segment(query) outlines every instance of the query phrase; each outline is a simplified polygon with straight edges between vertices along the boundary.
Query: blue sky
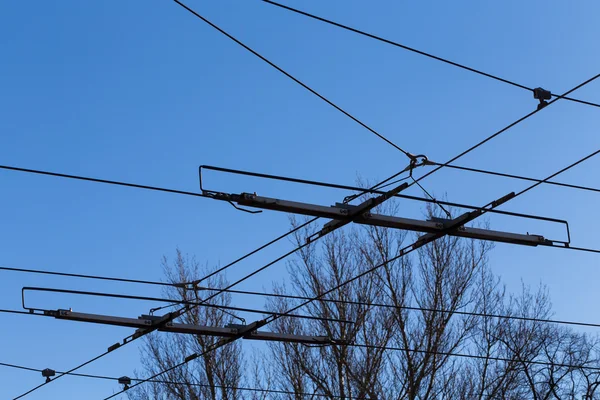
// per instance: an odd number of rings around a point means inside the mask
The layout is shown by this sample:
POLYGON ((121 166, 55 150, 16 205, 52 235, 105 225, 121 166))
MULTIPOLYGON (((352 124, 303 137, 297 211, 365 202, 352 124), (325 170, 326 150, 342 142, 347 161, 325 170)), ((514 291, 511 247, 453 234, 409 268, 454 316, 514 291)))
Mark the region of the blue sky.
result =
MULTIPOLYGON (((206 164, 350 184, 359 176, 373 181, 389 176, 408 165, 405 156, 169 1, 88 2, 61 0, 0 3, 0 89, 0 164, 70 173, 197 191, 197 165, 206 164)), ((535 108, 536 102, 528 92, 306 19, 256 1, 193 1, 188 4, 407 150, 441 163, 535 108)), ((1 196, 0 265, 161 280, 160 258, 174 255, 176 246, 208 265, 225 264, 289 229, 287 216, 268 211, 256 216, 238 212, 226 204, 203 199, 10 172, 0 171, 1 196)), ((286 3, 533 87, 563 92, 598 73, 599 3, 546 1, 462 2, 312 1, 286 3)), ((456 164, 543 177, 600 148, 597 108, 561 101, 465 157, 456 164)), ((522 284, 547 283, 558 318, 597 321, 599 256, 560 250, 497 245, 490 262, 512 292, 522 284)), ((67 369, 96 355, 129 334, 127 329, 16 315, 2 315, 0 361, 40 368, 67 369)), ((595 226, 600 216, 596 194, 551 187, 540 187, 502 208, 569 220, 574 245, 600 248, 595 226)), ((527 183, 443 170, 422 182, 429 191, 452 200, 481 206, 527 183)), ((156 288, 61 279, 1 272, 0 308, 19 309, 21 286, 45 286, 157 295, 156 288)), ((309 200, 325 204, 341 200, 346 193, 210 175, 207 184, 227 191, 256 191, 267 196, 309 200)), ((66 377, 30 395, 31 399, 103 398, 119 387, 115 384, 66 377)), ((147 311, 147 304, 39 296, 37 305, 132 316, 147 311)), ((130 375, 139 364, 137 344, 131 344, 81 371, 109 375, 130 375)), ((3 368, 0 378, 3 397, 17 395, 43 381, 40 375, 3 368)), ((558 237, 563 233, 552 225, 493 217, 488 218, 493 228, 558 237)), ((600 160, 593 159, 560 177, 563 181, 600 187, 600 160)), ((228 277, 234 280, 292 247, 286 241, 233 268, 228 277)), ((240 286, 246 289, 269 289, 273 281, 285 277, 284 263, 240 286)), ((599 103, 599 82, 594 82, 572 96, 599 103)), ((420 207, 406 203, 407 216, 420 216, 420 207)), ((422 194, 414 187, 408 194, 422 194)))

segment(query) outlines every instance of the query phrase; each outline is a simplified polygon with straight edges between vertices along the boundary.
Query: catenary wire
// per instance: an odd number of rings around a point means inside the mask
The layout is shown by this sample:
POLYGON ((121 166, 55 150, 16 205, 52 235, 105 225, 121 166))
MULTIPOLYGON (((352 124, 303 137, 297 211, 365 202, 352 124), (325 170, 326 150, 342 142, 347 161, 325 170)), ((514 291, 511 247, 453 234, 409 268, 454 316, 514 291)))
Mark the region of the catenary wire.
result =
MULTIPOLYGON (((547 323, 600 328, 600 323, 549 319, 544 319, 525 317, 514 315, 508 315, 463 311, 452 311, 446 310, 412 306, 400 306, 391 304, 332 299, 319 299, 319 301, 331 303, 383 308, 398 309, 439 313, 450 313, 460 315, 515 320, 520 320, 532 322, 547 323)), ((298 300, 309 300, 313 298, 311 297, 286 294, 241 290, 198 286, 197 289, 202 291, 221 292, 234 294, 256 296, 276 298, 298 300)), ((44 314, 32 313, 28 311, 0 309, 0 313, 9 313, 26 315, 45 316, 44 314)), ((174 305, 183 303, 182 301, 173 299, 159 299, 162 301, 167 301, 175 303, 174 305)), ((177 287, 181 287, 180 284, 169 284, 165 283, 164 285, 177 287)), ((17 270, 20 272, 33 272, 37 270, 17 270)), ((191 304, 201 304, 196 302, 188 302, 191 304)), ((600 250, 594 250, 594 252, 600 253, 600 250)), ((136 299, 141 296, 131 296, 136 299)), ((157 300, 154 297, 147 300, 157 300)), ((594 249, 584 249, 582 250, 589 251, 594 249)))
POLYGON ((387 351, 397 351, 417 353, 436 355, 474 359, 499 361, 504 362, 524 362, 536 365, 549 366, 573 369, 582 369, 600 371, 600 367, 551 362, 531 360, 513 359, 503 357, 499 357, 464 353, 458 353, 417 349, 413 349, 401 347, 383 346, 360 344, 341 344, 340 346, 377 349, 387 351))
MULTIPOLYGON (((497 136, 533 115, 540 110, 535 110, 504 128, 483 140, 456 156, 446 163, 446 165, 456 160, 475 149, 497 136)), ((600 76, 600 73, 572 89, 566 92, 563 96, 567 95, 594 80, 600 76)), ((417 179, 417 182, 423 179, 441 169, 445 165, 441 165, 417 179)), ((262 267, 262 268, 248 275, 245 279, 246 279, 265 269, 267 267, 262 267)), ((197 14, 186 6, 180 3, 176 0, 173 0, 191 12, 197 14)), ((305 244, 295 249, 296 252, 308 244, 305 244)), ((560 98, 560 97, 549 102, 548 105, 552 104, 560 98)), ((105 353, 93 359, 94 360, 108 353, 105 353)), ((542 182, 537 182, 536 186, 540 184, 542 182)), ((229 343, 231 341, 227 341, 223 344, 229 343)), ((123 344, 129 343, 128 341, 123 344)), ((30 391, 25 394, 32 392, 30 391)), ((44 386, 41 385, 37 387, 44 386)), ((35 387, 32 391, 36 389, 35 387)), ((238 281, 236 284, 240 282, 238 281)))
MULTIPOLYGON (((141 337, 159 328, 162 325, 153 325, 145 330, 144 332, 137 332, 124 338, 121 345, 117 342, 118 346, 113 348, 113 346, 107 351, 86 362, 79 365, 68 371, 68 372, 72 372, 82 367, 107 355, 112 351, 124 346, 141 337)), ((264 270, 274 264, 305 247, 310 243, 306 242, 264 266, 241 278, 226 288, 229 289, 264 270)), ((171 321, 190 309, 189 307, 185 307, 177 311, 167 314, 166 319, 161 323, 163 324, 171 321)), ((32 392, 65 375, 60 375, 53 380, 37 386, 12 400, 16 400, 32 392)), ((385 180, 377 184, 376 187, 397 177, 402 172, 398 172, 385 180)), ((223 292, 219 292, 201 301, 204 303, 223 292)), ((225 344, 238 338, 236 337, 221 341, 225 344)), ((189 356, 185 362, 173 367, 173 369, 189 361, 189 356)), ((201 356, 201 354, 195 353, 195 357, 201 356)), ((137 385, 144 382, 140 382, 135 385, 137 385)), ((369 188, 364 191, 368 192, 369 188)))
MULTIPOLYGON (((477 148, 485 143, 521 122, 538 112, 540 110, 535 110, 504 128, 483 140, 456 156, 445 164, 448 164, 454 161, 477 148)), ((600 76, 600 73, 565 93, 566 95, 587 84, 600 76)), ((441 169, 445 165, 441 165, 416 180, 419 181, 441 169)), ((260 269, 247 276, 248 278, 265 269, 266 267, 260 269)), ((107 352, 91 360, 95 360, 109 353, 107 352)), ((550 105, 559 99, 558 97, 547 104, 550 105)), ((32 393, 30 392, 44 385, 41 385, 24 394, 32 393)), ((294 250, 297 251, 308 244, 305 244, 294 250)), ((536 186, 543 182, 537 182, 536 186)), ((82 365, 75 368, 76 369, 84 365, 82 365)), ((293 310, 289 310, 288 312, 295 311, 293 310)), ((130 342, 124 342, 125 344, 130 342)))
MULTIPOLYGON (((383 194, 382 188, 407 179, 403 178, 376 188, 368 189, 355 186, 337 184, 259 173, 212 166, 204 166, 204 168, 230 173, 273 179, 292 182, 362 192, 351 197, 355 198, 367 193, 376 194, 383 194)), ((56 172, 0 165, 0 169, 10 170, 50 176, 124 186, 192 196, 213 198, 209 195, 202 195, 198 193, 182 191, 163 187, 151 186, 101 179, 83 176, 65 174, 56 172)), ((202 280, 208 279, 213 275, 224 270, 297 231, 317 219, 314 218, 308 221, 239 258, 207 275, 202 280)), ((530 215, 500 210, 491 210, 488 212, 520 217, 546 220, 552 222, 564 223, 565 221, 558 219, 530 215)), ((169 283, 120 278, 102 277, 106 280, 116 280, 133 283, 144 283, 156 285, 173 285, 169 283)), ((37 270, 33 272, 94 279, 94 275, 87 275, 71 273, 37 270)), ((435 199, 436 202, 446 206, 470 209, 478 209, 478 207, 464 204, 445 201, 435 199)), ((394 197, 424 202, 434 202, 430 199, 398 193, 394 197)), ((18 268, 12 268, 0 267, 0 270, 7 270, 18 271, 18 268)), ((600 192, 600 189, 592 188, 586 189, 600 192)), ((389 178, 380 183, 380 185, 391 179, 389 178)), ((539 182, 539 179, 526 179, 539 182)))
MULTIPOLYGON (((367 275, 388 264, 442 237, 447 235, 451 228, 443 232, 433 234, 426 240, 419 239, 413 243, 400 249, 397 255, 331 288, 324 292, 289 309, 281 315, 268 317, 262 321, 262 326, 270 323, 280 318, 287 313, 292 313, 312 302, 320 299, 348 284, 367 275)), ((153 379, 163 374, 181 366, 192 360, 230 343, 238 339, 240 337, 232 337, 217 342, 208 349, 200 354, 196 353, 188 357, 181 362, 167 369, 157 373, 146 379, 153 379)), ((546 178, 545 180, 551 179, 558 174, 562 173, 583 161, 600 152, 599 150, 562 169, 546 178)), ((516 194, 512 193, 510 198, 506 201, 509 201, 525 193, 529 190, 541 184, 538 182, 528 188, 521 191, 516 194)), ((492 209, 500 205, 495 200, 483 207, 492 209)), ((104 400, 110 399, 123 392, 122 391, 105 398, 104 400)), ((485 211, 480 211, 477 217, 483 215, 485 211)), ((135 386, 145 383, 140 380, 135 386)))
MULTIPOLYGON (((544 107, 533 111, 501 129, 465 150, 445 163, 437 166, 437 167, 418 178, 417 182, 422 180, 462 157, 515 126, 526 120, 540 111, 547 108, 565 96, 579 89, 600 77, 600 73, 595 75, 578 85, 552 100, 544 107)), ((543 180, 543 182, 539 182, 535 185, 545 182, 547 180, 543 180)))
MULTIPOLYGON (((198 302, 194 301, 155 297, 123 294, 75 290, 37 287, 23 287, 22 291, 32 291, 56 293, 89 296, 112 298, 134 300, 151 301, 175 303, 190 306, 198 306, 250 313, 278 315, 278 312, 269 311, 250 308, 237 307, 233 306, 212 304, 205 301, 198 302)), ((287 317, 315 320, 327 320, 332 322, 347 323, 352 323, 352 321, 337 319, 330 319, 306 315, 284 315, 287 317)), ((49 310, 32 307, 24 307, 24 309, 32 311, 49 311, 49 310)), ((26 302, 23 297, 23 304, 26 302)))
MULTIPOLYGON (((377 270, 391 262, 396 260, 429 243, 447 234, 447 232, 442 232, 431 235, 427 241, 422 241, 419 239, 414 243, 404 247, 398 251, 398 254, 390 259, 357 275, 352 278, 341 283, 313 298, 291 308, 288 312, 293 312, 310 303, 321 298, 362 277, 377 270)), ((600 153, 600 150, 597 150, 551 175, 542 181, 551 179, 560 174, 578 165, 582 162, 600 153)), ((518 197, 541 184, 541 182, 537 182, 515 194, 508 201, 518 197)), ((492 209, 498 206, 495 202, 490 202, 482 209, 492 208, 492 209)), ((269 323, 281 317, 278 316, 270 318, 269 323)), ((483 215, 486 211, 482 210, 478 216, 483 215)))
MULTIPOLYGON (((299 395, 303 396, 324 397, 331 397, 333 396, 316 393, 310 393, 294 392, 282 390, 244 387, 236 386, 213 385, 190 382, 180 382, 169 380, 150 380, 149 383, 158 383, 168 385, 183 385, 197 387, 203 387, 255 392, 278 394, 299 395)), ((119 377, 103 375, 76 373, 69 373, 68 375, 77 377, 101 380, 119 381, 119 377)), ((0 366, 16 369, 18 369, 41 373, 43 370, 20 365, 0 362, 0 366)), ((334 395, 333 398, 362 399, 362 398, 346 396, 343 397, 334 395)), ((140 381, 142 379, 134 378, 130 378, 132 382, 140 381)), ((54 371, 57 373, 63 373, 60 371, 54 371)))
MULTIPOLYGON (((195 14, 199 17, 202 18, 199 15, 192 10, 186 7, 186 6, 179 2, 175 0, 176 2, 185 8, 189 11, 195 14)), ((491 137, 482 142, 474 147, 466 151, 468 152, 472 150, 476 147, 477 147, 482 144, 486 141, 491 139, 491 137)), ((466 154, 466 152, 462 154, 459 157, 465 154, 466 154)), ((403 151, 404 153, 408 155, 409 154, 403 151)), ((427 176, 431 174, 431 173, 427 175, 425 176, 427 176)), ((423 177, 419 178, 422 179, 423 179, 423 177)), ((520 122, 519 120, 517 123, 520 122)), ((496 135, 499 134, 498 132, 496 135)), ((555 98, 554 102, 556 100, 555 98)), ((207 22, 209 21, 204 21, 207 22)), ((198 195, 200 194, 195 194, 198 195)), ((514 126, 513 124, 512 126, 514 126)))
MULTIPOLYGON (((461 166, 453 165, 447 165, 444 167, 448 168, 472 172, 489 175, 502 177, 533 182, 540 182, 544 184, 553 185, 569 188, 580 190, 596 192, 600 192, 599 188, 571 184, 562 182, 550 181, 546 181, 544 182, 540 179, 528 177, 520 175, 503 173, 494 171, 480 169, 461 166)), ((429 161, 429 164, 438 166, 443 164, 438 163, 429 161)))
MULTIPOLYGON (((194 353, 186 358, 180 363, 163 370, 148 378, 139 382, 132 386, 137 386, 144 383, 149 379, 153 379, 163 374, 179 367, 193 360, 236 340, 242 337, 245 333, 241 333, 237 335, 229 338, 224 338, 217 342, 208 349, 200 353, 194 353)), ((311 241, 308 241, 260 268, 259 268, 239 279, 222 290, 204 299, 203 302, 209 301, 216 296, 246 280, 263 271, 272 265, 292 254, 315 242, 324 236, 319 236, 311 241)), ((402 173, 402 171, 391 176, 372 187, 377 187, 392 180, 402 173)), ((104 400, 110 399, 123 392, 123 391, 112 394, 104 400)), ((182 309, 170 314, 176 315, 185 309, 182 309)), ((365 193, 372 189, 370 188, 365 190, 365 193)), ((332 233, 331 229, 326 233, 332 233)), ((285 317, 283 315, 279 317, 285 317)), ((172 320, 173 318, 168 319, 172 320)))
MULTIPOLYGON (((360 196, 364 193, 379 194, 385 194, 381 189, 393 183, 397 183, 406 179, 406 178, 399 179, 381 186, 376 189, 367 189, 355 186, 324 182, 322 181, 309 180, 278 175, 267 174, 236 169, 204 165, 203 168, 221 172, 262 178, 289 182, 338 189, 354 191, 361 191, 360 196)), ((431 203, 436 202, 451 207, 461 208, 475 210, 482 209, 480 207, 459 203, 408 195, 401 193, 396 193, 393 197, 415 201, 431 203)), ((559 219, 528 214, 499 210, 488 210, 488 212, 524 218, 537 219, 550 222, 561 223, 566 223, 566 221, 559 219)))
MULTIPOLYGON (((358 29, 324 18, 298 9, 269 0, 261 0, 264 2, 301 15, 332 25, 387 44, 442 62, 486 77, 498 81, 511 85, 518 88, 532 92, 533 88, 515 82, 459 63, 417 49, 358 29)), ((600 104, 568 97, 564 95, 560 95, 552 94, 553 97, 560 98, 571 101, 596 107, 600 107, 600 104)))
POLYGON ((414 157, 411 154, 403 149, 368 125, 360 120, 313 89, 306 84, 283 69, 273 62, 233 36, 178 0, 173 1, 216 30, 260 59, 316 96, 349 118, 404 154, 411 159, 414 157))

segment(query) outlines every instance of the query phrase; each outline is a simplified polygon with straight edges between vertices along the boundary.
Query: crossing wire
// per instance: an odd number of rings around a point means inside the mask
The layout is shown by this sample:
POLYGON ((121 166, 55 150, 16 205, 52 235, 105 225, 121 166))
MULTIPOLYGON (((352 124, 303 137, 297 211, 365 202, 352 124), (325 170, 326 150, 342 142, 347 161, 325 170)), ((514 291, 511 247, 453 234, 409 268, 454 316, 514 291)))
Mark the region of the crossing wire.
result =
MULTIPOLYGON (((139 331, 124 338, 121 343, 117 342, 116 344, 108 348, 108 350, 90 360, 70 369, 68 372, 73 372, 92 362, 97 360, 107 355, 111 352, 130 343, 151 332, 159 328, 163 324, 171 321, 191 309, 186 306, 181 309, 166 315, 164 320, 161 324, 153 325, 143 331, 139 331)), ((229 289, 238 284, 246 280, 298 251, 310 244, 310 241, 295 248, 262 267, 239 279, 235 282, 224 289, 229 289)), ((61 374, 49 382, 45 382, 24 393, 12 400, 17 400, 67 374, 61 374)), ((398 172, 373 187, 379 186, 397 177, 402 172, 398 172)), ((219 292, 203 300, 202 303, 205 303, 223 292, 219 292)), ((365 191, 366 193, 373 188, 367 188, 365 191)), ((203 197, 211 197, 205 195, 203 197)), ((232 339, 235 340, 237 336, 232 339)))
MULTIPOLYGON (((544 182, 540 179, 528 177, 520 175, 504 173, 493 171, 481 169, 467 167, 454 165, 445 165, 446 168, 456 169, 459 170, 472 172, 489 175, 502 177, 533 182, 539 182, 545 184, 581 190, 596 192, 600 192, 599 188, 585 186, 553 181, 546 181, 544 182)), ((441 166, 442 164, 430 161, 428 163, 431 165, 441 166)))
MULTIPOLYGON (((404 256, 421 247, 446 235, 448 232, 432 234, 427 241, 418 240, 412 244, 401 249, 396 256, 328 290, 323 293, 292 308, 287 311, 289 313, 293 312, 306 305, 321 298, 362 277, 378 269, 387 264, 404 256)), ((213 350, 217 349, 238 339, 240 337, 234 337, 222 340, 216 343, 207 350, 201 353, 195 353, 180 363, 156 374, 147 379, 153 379, 163 374, 181 366, 192 360, 202 356, 213 350)), ((540 109, 530 113, 464 151, 450 160, 445 164, 448 164, 456 160, 521 122, 538 112, 540 109)), ((509 200, 521 195, 541 184, 543 182, 553 178, 557 175, 577 165, 587 159, 599 153, 599 150, 582 159, 572 164, 551 175, 545 179, 532 185, 516 194, 511 193, 512 197, 509 200)), ((598 74, 563 94, 565 96, 598 78, 600 74, 598 74)), ((417 179, 419 181, 441 169, 445 165, 442 165, 417 179)), ((273 316, 261 321, 265 324, 272 322, 282 317, 282 315, 277 316, 273 316)), ((482 208, 492 209, 496 208, 498 204, 494 200, 482 208)), ((103 400, 108 400, 123 392, 122 391, 109 396, 103 400)), ((558 97, 548 103, 549 106, 562 97, 558 97)), ((479 211, 479 216, 487 211, 479 211)), ((135 386, 142 384, 143 381, 135 384, 135 386)))
MULTIPOLYGON (((158 383, 166 385, 182 385, 196 387, 213 388, 255 392, 277 394, 298 395, 302 396, 335 398, 346 399, 363 399, 358 397, 346 396, 339 396, 326 394, 312 393, 294 392, 282 390, 258 388, 242 387, 235 386, 213 385, 203 384, 191 382, 180 382, 169 380, 150 380, 149 383, 158 383)), ((117 381, 121 378, 104 375, 74 373, 67 373, 72 376, 92 379, 117 381)), ((24 370, 41 373, 43 370, 15 364, 5 363, 0 362, 0 366, 11 368, 24 370)), ((143 379, 134 378, 130 378, 132 382, 140 381, 143 379)), ((63 372, 57 371, 54 372, 61 374, 63 372)))
MULTIPOLYGON (((315 15, 271 0, 262 0, 263 2, 313 19, 372 39, 427 57, 474 73, 528 91, 533 92, 533 88, 515 82, 465 65, 423 51, 361 30, 315 15)), ((581 100, 561 95, 552 94, 553 97, 567 100, 600 108, 600 104, 581 100)))
POLYGON ((173 1, 182 7, 213 28, 240 46, 272 67, 319 98, 375 135, 393 147, 401 152, 410 159, 414 159, 414 156, 400 147, 368 125, 334 103, 282 68, 244 43, 207 19, 183 3, 178 0, 173 1))
MULTIPOLYGON (((548 323, 577 326, 600 328, 600 324, 596 323, 575 321, 548 319, 533 318, 514 315, 506 315, 489 313, 439 309, 413 306, 406 306, 372 302, 363 302, 357 301, 323 298, 318 301, 329 303, 353 305, 359 306, 407 310, 437 313, 449 313, 459 315, 512 320, 519 320, 540 323, 548 323)), ((278 293, 274 293, 218 288, 201 286, 197 286, 196 289, 201 291, 216 292, 221 292, 234 294, 266 297, 296 300, 310 300, 312 297, 294 295, 278 293)), ((168 299, 127 295, 118 295, 119 297, 135 299, 158 301, 166 301, 175 303, 174 305, 183 303, 195 306, 206 305, 202 302, 184 301, 173 299, 168 299)), ((9 313, 26 315, 45 316, 51 316, 25 311, 0 309, 0 313, 9 313)), ((70 291, 61 289, 56 292, 78 292, 74 294, 88 294, 92 292, 70 291)), ((179 283, 174 284, 157 282, 155 283, 167 286, 182 287, 179 283)), ((8 269, 20 272, 35 272, 38 270, 8 269)), ((106 277, 99 277, 95 279, 103 279, 106 277)), ((310 317, 314 319, 323 319, 321 318, 310 317)), ((119 281, 119 278, 112 279, 119 281)))
MULTIPOLYGON (((285 72, 270 62, 259 54, 219 28, 182 3, 176 0, 174 1, 213 27, 229 37, 231 39, 235 41, 254 54, 278 69, 280 72, 285 73, 285 72)), ((519 120, 474 146, 459 155, 452 160, 447 163, 449 163, 461 157, 465 154, 471 151, 520 122, 539 111, 537 110, 519 120)), ((412 159, 414 157, 368 127, 348 114, 344 113, 374 133, 378 136, 392 145, 412 159)), ((549 103, 550 104, 558 99, 563 97, 580 87, 596 78, 596 76, 561 96, 558 97, 549 103)), ((416 181, 419 181, 430 175, 441 168, 441 165, 438 168, 423 176, 416 181)), ((75 368, 76 369, 93 361, 106 354, 105 353, 75 368)), ((343 111, 332 103, 328 101, 328 103, 337 108, 338 110, 343 111)), ((311 90, 314 94, 318 95, 319 94, 311 90)), ((310 89, 310 88, 304 85, 305 88, 310 89)), ((326 100, 326 99, 319 95, 322 99, 326 100)), ((201 196, 203 195, 197 194, 195 194, 201 196)))
MULTIPOLYGON (((371 273, 387 264, 405 256, 422 247, 448 234, 449 230, 431 235, 427 240, 418 240, 411 244, 402 248, 397 255, 347 280, 324 292, 319 295, 309 299, 276 316, 271 316, 259 321, 263 326, 283 317, 288 313, 291 313, 338 290, 342 287, 371 273)), ((241 335, 220 340, 201 353, 195 353, 187 357, 181 362, 167 369, 153 375, 146 379, 153 379, 163 374, 173 370, 193 360, 230 343, 242 337, 243 333, 241 335)), ((557 175, 564 172, 599 153, 600 150, 598 150, 562 169, 546 178, 546 180, 551 179, 557 175)), ((507 202, 523 194, 541 184, 542 183, 535 183, 529 187, 509 197, 507 202)), ((484 208, 494 208, 498 206, 498 202, 494 201, 487 204, 484 208)), ((110 399, 123 392, 121 391, 105 398, 104 400, 110 399)), ((132 386, 133 387, 144 383, 143 380, 132 386)), ((477 216, 483 215, 485 211, 480 211, 477 216)))

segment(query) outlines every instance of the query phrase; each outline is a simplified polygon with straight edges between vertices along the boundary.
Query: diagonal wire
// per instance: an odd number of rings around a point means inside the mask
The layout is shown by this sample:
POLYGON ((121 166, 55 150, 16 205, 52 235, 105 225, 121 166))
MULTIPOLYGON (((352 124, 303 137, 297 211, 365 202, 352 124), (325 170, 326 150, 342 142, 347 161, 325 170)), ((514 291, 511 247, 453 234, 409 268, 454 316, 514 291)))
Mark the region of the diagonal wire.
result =
MULTIPOLYGON (((563 95, 552 100, 544 107, 540 109, 537 109, 531 112, 489 136, 452 158, 444 164, 440 164, 435 168, 417 179, 418 182, 422 180, 448 165, 493 139, 539 112, 545 109, 563 97, 573 92, 590 83, 600 77, 599 73, 566 92, 563 95)), ((545 179, 537 183, 540 184, 548 180, 545 179)))
MULTIPOLYGON (((243 391, 278 394, 296 395, 318 397, 328 397, 350 399, 360 399, 356 397, 328 395, 316 393, 309 393, 295 392, 283 390, 270 389, 246 387, 235 386, 213 385, 190 382, 178 382, 170 380, 150 380, 149 383, 158 383, 168 385, 182 385, 196 387, 203 387, 225 389, 243 391)), ((91 374, 73 373, 67 374, 69 375, 77 377, 101 380, 119 381, 120 378, 111 376, 91 374)), ((33 368, 20 365, 0 362, 0 366, 16 369, 18 369, 41 373, 42 369, 33 368)), ((134 382, 139 381, 142 379, 134 378, 129 378, 134 382)), ((54 371, 57 373, 63 373, 59 371, 54 371)))
MULTIPOLYGON (((369 38, 424 56, 482 76, 511 85, 518 88, 532 92, 534 89, 516 82, 458 63, 417 49, 361 30, 312 14, 286 5, 281 4, 271 0, 261 0, 264 2, 274 6, 317 20, 369 38)), ((577 99, 561 95, 552 94, 553 97, 560 98, 571 101, 596 107, 600 107, 600 104, 577 99)))
POLYGON ((204 17, 197 12, 178 0, 173 1, 201 20, 260 59, 313 94, 372 133, 401 152, 409 158, 413 159, 412 155, 363 122, 310 87, 306 84, 283 69, 276 64, 265 57, 227 32, 204 17))
MULTIPOLYGON (((256 322, 261 322, 263 326, 285 316, 285 314, 293 312, 338 290, 342 287, 361 278, 394 261, 399 259, 424 246, 448 234, 452 228, 448 230, 422 237, 413 243, 400 249, 397 255, 335 286, 320 294, 293 307, 277 316, 270 316, 263 320, 256 322)), ((196 353, 188 357, 180 363, 167 369, 157 373, 146 379, 153 379, 163 374, 181 366, 192 360, 228 344, 238 339, 240 337, 233 337, 226 340, 221 340, 207 350, 200 354, 196 353)), ((483 215, 488 209, 492 209, 523 194, 541 184, 543 182, 538 182, 515 194, 511 193, 506 201, 503 202, 493 201, 484 206, 482 210, 476 213, 475 218, 483 215)), ((600 152, 600 149, 591 154, 549 176, 541 181, 546 181, 592 157, 600 152)), ((104 400, 110 399, 123 392, 122 391, 105 398, 104 400)), ((471 148, 454 159, 458 158, 479 145, 471 147, 471 148)), ((136 386, 145 383, 143 381, 136 383, 136 386)), ((584 83, 589 82, 594 79, 590 79, 584 83)), ((515 126, 513 124, 508 126, 515 126)))
POLYGON ((591 187, 560 182, 554 181, 543 181, 540 179, 528 177, 520 175, 504 173, 493 171, 480 169, 461 166, 453 165, 446 165, 434 162, 428 161, 429 164, 439 166, 443 165, 448 168, 490 175, 534 182, 539 182, 544 184, 553 185, 569 188, 580 190, 596 192, 600 192, 600 188, 591 187))

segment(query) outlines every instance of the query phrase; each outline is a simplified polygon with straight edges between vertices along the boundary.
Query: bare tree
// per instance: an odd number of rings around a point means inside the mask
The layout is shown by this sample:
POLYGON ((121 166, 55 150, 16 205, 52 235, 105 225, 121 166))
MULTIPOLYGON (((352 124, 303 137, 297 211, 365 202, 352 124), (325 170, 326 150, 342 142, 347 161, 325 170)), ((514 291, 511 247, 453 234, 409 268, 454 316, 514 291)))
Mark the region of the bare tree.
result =
MULTIPOLYGON (((208 352, 201 357, 161 376, 161 380, 176 382, 171 384, 153 383, 139 386, 128 393, 130 400, 152 399, 168 399, 191 400, 199 399, 224 400, 234 400, 242 398, 237 388, 243 385, 244 361, 239 343, 235 342, 214 351, 208 352)), ((144 376, 152 375, 181 362, 184 357, 194 352, 203 353, 219 339, 211 336, 197 336, 156 332, 147 336, 141 352, 144 376)), ((195 259, 184 257, 178 249, 173 264, 164 257, 163 267, 167 282, 174 283, 191 282, 205 275, 209 272, 206 268, 201 268, 195 259)), ((208 307, 195 307, 181 316, 178 322, 197 325, 222 326, 232 322, 231 314, 218 308, 208 307)), ((201 300, 194 292, 183 288, 168 286, 164 291, 164 295, 169 298, 191 301, 201 300)), ((207 286, 215 288, 224 287, 227 283, 221 275, 215 275, 206 282, 207 286)), ((231 301, 230 294, 224 293, 209 301, 213 305, 228 306, 231 301)), ((206 298, 212 293, 202 291, 206 298)))
MULTIPOLYGON (((165 375, 164 379, 177 383, 154 383, 129 393, 130 399, 249 399, 258 400, 277 398, 298 400, 319 398, 380 400, 453 399, 471 400, 496 399, 600 399, 600 343, 598 338, 540 320, 552 318, 549 294, 542 285, 536 292, 525 286, 519 294, 508 294, 500 279, 487 265, 492 243, 446 236, 419 249, 411 255, 399 258, 307 305, 301 311, 318 319, 279 318, 269 326, 272 331, 330 338, 331 344, 315 346, 293 343, 267 342, 267 350, 257 353, 247 369, 238 340, 165 375), (244 383, 259 390, 243 391, 244 383)), ((319 242, 304 247, 288 265, 289 280, 274 285, 274 292, 310 298, 316 297, 361 273, 392 259, 405 244, 407 233, 398 230, 369 226, 352 227, 335 231, 319 242)), ((216 338, 156 333, 147 337, 142 353, 144 376, 167 369, 192 352, 202 352, 215 342, 216 338)), ((196 263, 178 253, 174 263, 163 262, 168 282, 190 282, 205 274, 196 263)), ((231 315, 217 308, 198 307, 182 316, 182 322, 222 327, 231 321, 231 315)), ((298 300, 278 296, 267 301, 267 309, 285 311, 298 304, 298 300)), ((195 300, 197 294, 181 288, 168 288, 164 294, 177 299, 195 300)), ((295 233, 295 244, 303 244, 315 231, 305 228, 295 233)), ((391 202, 379 207, 378 213, 395 214, 397 206, 391 202)), ((215 276, 207 284, 211 287, 225 287, 225 278, 215 276)), ((228 305, 232 298, 225 294, 215 297, 213 304, 228 305)), ((427 217, 437 217, 436 208, 427 208, 427 217)))

